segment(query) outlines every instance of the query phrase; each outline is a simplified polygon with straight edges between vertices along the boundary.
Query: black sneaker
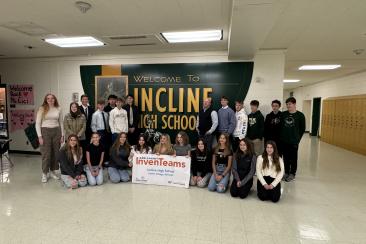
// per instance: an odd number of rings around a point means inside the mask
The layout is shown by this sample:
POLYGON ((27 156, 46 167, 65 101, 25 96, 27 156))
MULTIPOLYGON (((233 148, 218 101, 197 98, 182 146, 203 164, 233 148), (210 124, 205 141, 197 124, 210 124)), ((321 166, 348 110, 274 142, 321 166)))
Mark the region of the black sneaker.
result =
POLYGON ((290 174, 285 180, 287 181, 285 182, 290 182, 294 180, 295 179, 295 175, 294 174, 290 174))
POLYGON ((287 178, 290 176, 288 174, 284 174, 282 180, 283 181, 287 181, 287 178))

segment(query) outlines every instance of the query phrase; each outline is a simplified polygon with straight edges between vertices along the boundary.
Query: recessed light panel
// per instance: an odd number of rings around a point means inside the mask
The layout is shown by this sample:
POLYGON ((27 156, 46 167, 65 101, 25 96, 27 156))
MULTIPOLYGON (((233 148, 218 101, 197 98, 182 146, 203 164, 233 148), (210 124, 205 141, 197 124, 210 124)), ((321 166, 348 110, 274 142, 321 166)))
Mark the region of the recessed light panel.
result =
POLYGON ((85 36, 83 37, 75 37, 55 38, 48 38, 44 40, 48 43, 55 45, 59 47, 66 48, 85 47, 93 47, 102 46, 106 45, 102 42, 90 36, 85 36))
POLYGON ((167 32, 161 33, 164 38, 170 43, 176 43, 197 42, 203 42, 214 41, 218 41, 222 39, 222 30, 208 30, 204 31, 194 31, 174 32, 167 32))

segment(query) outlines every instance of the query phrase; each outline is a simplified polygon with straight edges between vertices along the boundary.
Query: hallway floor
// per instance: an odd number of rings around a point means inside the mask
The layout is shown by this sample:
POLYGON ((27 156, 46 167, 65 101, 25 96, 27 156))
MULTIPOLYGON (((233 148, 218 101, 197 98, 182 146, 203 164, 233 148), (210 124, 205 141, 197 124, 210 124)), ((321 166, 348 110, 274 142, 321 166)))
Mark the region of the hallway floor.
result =
POLYGON ((232 198, 229 192, 218 194, 194 187, 187 189, 126 183, 114 184, 108 182, 98 187, 87 187, 76 190, 65 190, 59 182, 51 179, 47 184, 40 183, 40 156, 10 155, 16 167, 3 173, 0 182, 0 243, 22 243, 26 244, 37 243, 150 243, 185 243, 241 243, 276 243, 280 244, 309 243, 366 243, 366 189, 365 185, 366 157, 325 143, 305 135, 300 146, 300 153, 298 175, 295 181, 290 183, 282 182, 283 194, 280 203, 262 202, 257 199, 254 187, 248 198, 243 200, 232 198))

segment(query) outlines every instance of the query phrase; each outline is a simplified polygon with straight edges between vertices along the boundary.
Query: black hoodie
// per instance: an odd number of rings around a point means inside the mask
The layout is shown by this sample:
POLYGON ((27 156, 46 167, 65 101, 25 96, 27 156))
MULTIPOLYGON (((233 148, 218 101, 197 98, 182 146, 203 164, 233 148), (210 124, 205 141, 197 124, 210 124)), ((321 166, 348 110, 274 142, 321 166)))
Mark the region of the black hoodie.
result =
POLYGON ((280 135, 281 129, 281 111, 278 111, 276 115, 273 111, 271 113, 267 114, 265 121, 264 128, 264 135, 265 141, 272 140, 278 143, 280 135))
POLYGON ((247 137, 251 140, 257 139, 261 139, 263 138, 264 126, 264 118, 262 114, 258 109, 255 113, 250 113, 248 116, 248 124, 247 137))

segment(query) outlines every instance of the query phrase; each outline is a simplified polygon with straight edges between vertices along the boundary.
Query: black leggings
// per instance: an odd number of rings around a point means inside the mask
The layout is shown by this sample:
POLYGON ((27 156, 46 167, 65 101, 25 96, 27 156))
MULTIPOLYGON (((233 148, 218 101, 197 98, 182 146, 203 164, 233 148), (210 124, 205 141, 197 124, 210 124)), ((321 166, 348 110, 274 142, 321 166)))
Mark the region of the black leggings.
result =
POLYGON ((253 178, 252 178, 245 184, 238 188, 237 185, 237 181, 234 179, 232 183, 230 188, 230 192, 232 197, 238 197, 238 196, 242 199, 246 198, 248 195, 250 191, 253 184, 253 178))
MULTIPOLYGON (((259 180, 257 182, 257 190, 258 198, 263 201, 270 200, 273 202, 277 202, 280 200, 281 194, 281 183, 278 183, 276 187, 275 187, 271 190, 266 190, 259 180)), ((275 179, 269 176, 264 176, 264 178, 268 185, 272 183, 275 179)))

